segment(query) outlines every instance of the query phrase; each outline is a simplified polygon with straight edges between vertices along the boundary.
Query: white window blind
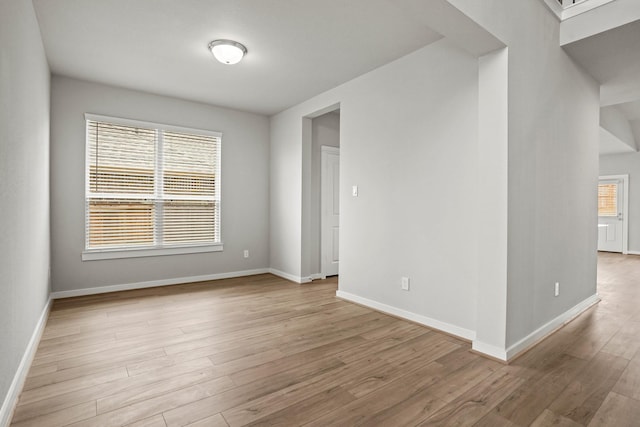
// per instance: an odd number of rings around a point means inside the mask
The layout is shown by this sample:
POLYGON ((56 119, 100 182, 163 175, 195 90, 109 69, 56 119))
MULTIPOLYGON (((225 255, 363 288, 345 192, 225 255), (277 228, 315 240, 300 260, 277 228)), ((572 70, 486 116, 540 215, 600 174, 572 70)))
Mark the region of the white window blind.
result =
POLYGON ((618 187, 617 183, 600 183, 598 186, 598 216, 618 216, 618 208, 617 203, 618 199, 618 195, 617 193, 618 187))
POLYGON ((220 156, 221 134, 214 132, 208 132, 87 115, 87 150, 85 222, 86 226, 86 251, 153 249, 220 244, 220 156))

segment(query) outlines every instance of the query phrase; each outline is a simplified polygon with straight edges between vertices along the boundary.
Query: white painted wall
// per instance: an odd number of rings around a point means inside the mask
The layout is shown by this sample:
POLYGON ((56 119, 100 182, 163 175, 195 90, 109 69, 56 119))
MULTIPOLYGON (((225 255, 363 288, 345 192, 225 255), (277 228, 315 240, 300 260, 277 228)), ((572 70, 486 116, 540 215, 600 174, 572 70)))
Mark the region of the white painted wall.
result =
POLYGON ((270 122, 270 259, 270 267, 278 274, 285 274, 298 278, 302 278, 302 219, 301 215, 302 207, 302 147, 300 142, 302 138, 302 118, 297 111, 288 110, 271 117, 270 122))
POLYGON ((478 230, 477 252, 478 260, 478 275, 476 336, 472 346, 475 350, 505 358, 504 351, 506 347, 508 244, 508 61, 508 48, 503 48, 479 58, 479 94, 478 111, 479 115, 478 158, 478 192, 479 202, 475 212, 478 230))
POLYGON ((629 252, 640 255, 640 153, 626 153, 624 154, 617 154, 600 156, 599 169, 601 175, 612 175, 629 174, 629 193, 628 234, 629 232, 628 246, 629 252))
POLYGON ((628 153, 632 153, 637 151, 635 147, 636 146, 632 147, 625 143, 621 141, 618 137, 601 126, 599 130, 599 152, 600 156, 612 154, 628 153))
POLYGON ((303 149, 303 118, 330 105, 340 103, 341 189, 341 254, 340 291, 425 317, 432 318, 465 332, 474 331, 476 315, 477 255, 477 225, 474 213, 477 205, 477 136, 478 68, 477 59, 443 39, 279 114, 271 118, 271 261, 274 268, 298 277, 301 271, 301 248, 303 149), (411 292, 400 291, 400 276, 410 276, 411 292), (351 185, 359 185, 360 197, 351 197, 351 185))
POLYGON ((617 106, 605 106, 600 109, 600 126, 613 135, 623 143, 630 147, 633 151, 637 150, 635 138, 630 123, 619 109, 617 106))
MULTIPOLYGON (((0 4, 0 407, 7 403, 3 409, 9 410, 9 400, 14 397, 7 394, 48 299, 50 287, 48 273, 50 263, 49 236, 49 97, 50 75, 32 3, 24 0, 3 0, 0 4)), ((0 410, 0 426, 5 422, 2 418, 9 414, 0 410)))
POLYGON ((52 81, 51 186, 52 242, 52 286, 54 291, 65 291, 167 279, 207 275, 266 268, 269 264, 269 190, 268 186, 269 124, 267 117, 187 101, 54 76, 52 81), (224 252, 93 261, 81 261, 81 253, 84 247, 84 177, 85 125, 84 116, 86 112, 223 132, 222 151, 222 236, 224 244, 224 252), (243 259, 243 249, 249 249, 251 258, 243 259))
POLYGON ((533 0, 521 1, 503 0, 448 0, 505 43, 509 48, 508 131, 508 201, 507 347, 512 347, 596 293, 596 252, 597 240, 596 187, 598 174, 599 94, 597 83, 572 61, 559 46, 559 22, 541 1, 533 0), (553 297, 553 286, 557 280, 561 285, 560 297, 553 297))

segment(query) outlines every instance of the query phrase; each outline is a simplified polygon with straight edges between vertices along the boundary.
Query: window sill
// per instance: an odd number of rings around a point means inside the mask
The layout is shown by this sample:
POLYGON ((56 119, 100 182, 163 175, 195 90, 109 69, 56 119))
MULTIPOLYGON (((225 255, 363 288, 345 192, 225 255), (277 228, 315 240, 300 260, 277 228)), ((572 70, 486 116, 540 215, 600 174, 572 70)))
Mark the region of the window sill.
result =
POLYGON ((200 246, 187 246, 164 248, 144 248, 122 249, 88 250, 82 251, 82 261, 87 261, 111 259, 118 259, 144 257, 187 254, 223 251, 223 246, 221 242, 219 244, 200 246))

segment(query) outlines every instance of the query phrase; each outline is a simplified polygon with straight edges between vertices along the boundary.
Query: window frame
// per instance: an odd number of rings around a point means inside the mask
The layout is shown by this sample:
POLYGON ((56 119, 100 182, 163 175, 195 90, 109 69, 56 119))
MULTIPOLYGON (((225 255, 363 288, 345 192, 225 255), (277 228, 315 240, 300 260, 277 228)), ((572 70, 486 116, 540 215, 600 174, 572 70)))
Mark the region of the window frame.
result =
MULTIPOLYGON (((222 132, 130 119, 88 113, 84 113, 85 133, 84 204, 84 245, 82 256, 82 261, 143 257, 211 252, 223 251, 222 206, 222 184, 221 174, 222 152, 222 132), (214 137, 218 139, 216 168, 214 172, 216 179, 216 194, 213 200, 217 202, 218 210, 217 215, 218 219, 219 241, 214 243, 172 244, 174 245, 100 248, 88 248, 88 232, 89 224, 88 202, 91 197, 90 188, 89 171, 91 164, 89 145, 89 130, 88 121, 103 122, 118 125, 151 129, 162 132, 171 132, 214 137)), ((156 153, 155 157, 154 176, 163 171, 158 168, 158 163, 162 156, 156 153)), ((154 203, 164 199, 159 197, 158 193, 154 191, 154 203)), ((162 138, 159 139, 160 149, 162 148, 162 138)), ((157 225, 154 217, 154 230, 157 225)))

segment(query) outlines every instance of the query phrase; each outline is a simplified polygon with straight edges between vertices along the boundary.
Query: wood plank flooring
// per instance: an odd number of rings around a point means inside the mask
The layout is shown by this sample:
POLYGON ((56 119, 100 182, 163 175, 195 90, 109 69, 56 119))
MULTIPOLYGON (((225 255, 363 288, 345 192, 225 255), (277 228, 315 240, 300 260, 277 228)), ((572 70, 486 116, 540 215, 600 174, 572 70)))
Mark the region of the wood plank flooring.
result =
POLYGON ((600 253, 598 274, 601 302, 512 363, 504 365, 471 353, 467 342, 335 298, 336 279, 299 286, 269 275, 56 300, 13 418, 13 426, 148 426, 332 426, 435 426, 446 425, 505 426, 640 426, 640 257, 600 253))

